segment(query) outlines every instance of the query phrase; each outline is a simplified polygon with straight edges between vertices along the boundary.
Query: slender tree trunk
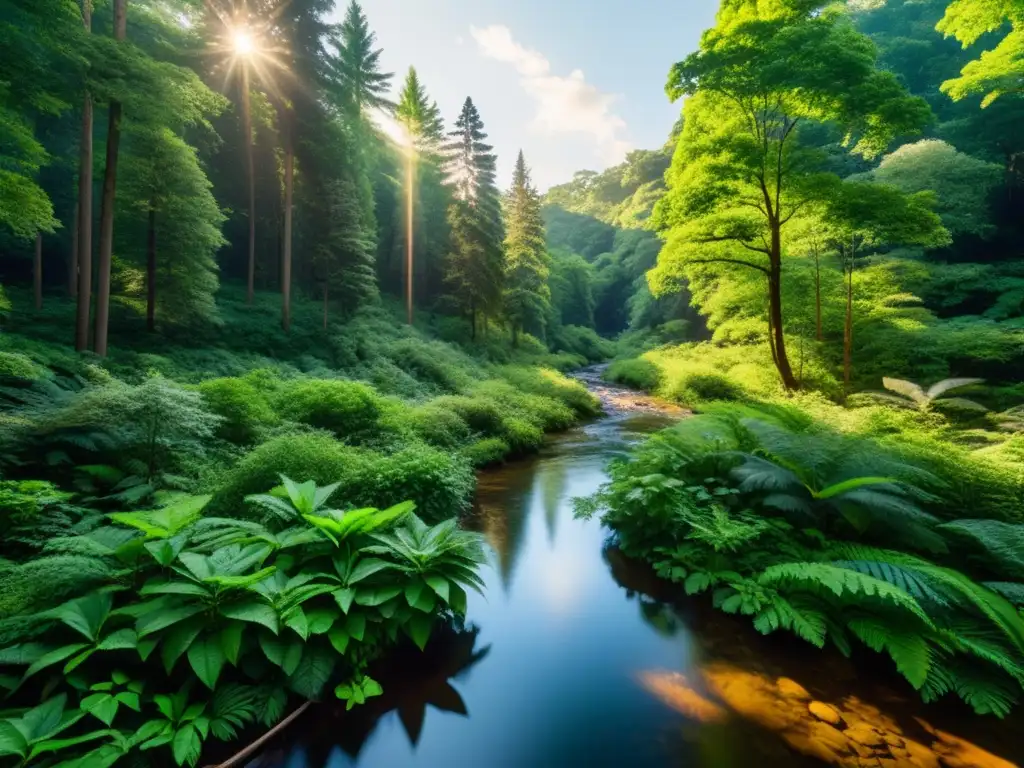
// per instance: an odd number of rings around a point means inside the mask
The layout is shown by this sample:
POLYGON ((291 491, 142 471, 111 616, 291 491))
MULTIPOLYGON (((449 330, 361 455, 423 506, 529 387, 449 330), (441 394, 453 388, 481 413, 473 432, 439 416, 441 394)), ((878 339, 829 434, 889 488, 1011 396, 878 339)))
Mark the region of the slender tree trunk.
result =
POLYGON ((282 253, 282 327, 287 333, 290 329, 291 315, 291 282, 292 260, 292 218, 294 163, 294 154, 292 140, 291 125, 287 129, 285 167, 284 238, 282 253))
POLYGON ((156 279, 157 254, 156 213, 155 204, 151 204, 149 214, 147 240, 147 330, 151 333, 155 332, 156 279))
POLYGON ((255 266, 255 188, 252 129, 249 75, 248 64, 243 64, 243 91, 242 95, 244 134, 248 191, 248 224, 249 228, 247 278, 247 304, 252 305, 254 298, 255 266))
POLYGON ((71 254, 68 266, 68 282, 67 287, 69 296, 74 298, 77 294, 78 264, 79 252, 79 210, 76 204, 73 215, 73 223, 71 231, 72 240, 71 245, 71 254))
MULTIPOLYGON (((75 349, 81 352, 88 350, 90 319, 92 279, 92 218, 93 114, 92 95, 86 90, 83 101, 82 122, 79 157, 78 236, 78 265, 75 349)), ((83 23, 87 31, 91 31, 91 0, 82 0, 83 23)))
POLYGON ((820 261, 817 251, 815 254, 815 291, 816 313, 816 341, 822 341, 823 339, 821 296, 820 261))
POLYGON ((41 231, 37 231, 34 254, 33 269, 34 306, 37 311, 42 309, 43 304, 42 285, 42 249, 43 237, 41 231))
MULTIPOLYGON (((106 161, 101 206, 98 275, 98 285, 94 335, 94 351, 101 357, 106 356, 108 347, 109 308, 114 226, 114 214, 122 109, 120 102, 111 101, 109 107, 109 123, 107 140, 106 161)), ((114 0, 114 37, 118 42, 125 41, 127 28, 127 0, 114 0)))
POLYGON ((770 330, 773 335, 776 363, 777 368, 785 388, 792 391, 799 388, 799 384, 794 375, 786 352, 782 308, 781 283, 781 241, 780 224, 774 220, 771 224, 771 249, 769 283, 769 300, 770 330))
POLYGON ((853 339, 852 320, 853 315, 852 300, 852 288, 853 262, 851 258, 847 273, 847 291, 846 312, 844 328, 844 346, 843 357, 844 379, 844 402, 849 393, 852 368, 852 343, 853 339))

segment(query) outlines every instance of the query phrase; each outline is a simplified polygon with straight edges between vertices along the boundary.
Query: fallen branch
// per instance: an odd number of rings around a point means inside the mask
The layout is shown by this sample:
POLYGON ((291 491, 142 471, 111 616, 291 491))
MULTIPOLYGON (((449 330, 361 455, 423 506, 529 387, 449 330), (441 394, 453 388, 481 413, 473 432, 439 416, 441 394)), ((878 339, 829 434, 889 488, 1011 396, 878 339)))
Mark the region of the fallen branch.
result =
POLYGON ((206 768, 232 768, 239 765, 248 758, 305 712, 314 702, 307 701, 281 721, 265 734, 247 747, 225 761, 215 766, 206 766, 206 768))

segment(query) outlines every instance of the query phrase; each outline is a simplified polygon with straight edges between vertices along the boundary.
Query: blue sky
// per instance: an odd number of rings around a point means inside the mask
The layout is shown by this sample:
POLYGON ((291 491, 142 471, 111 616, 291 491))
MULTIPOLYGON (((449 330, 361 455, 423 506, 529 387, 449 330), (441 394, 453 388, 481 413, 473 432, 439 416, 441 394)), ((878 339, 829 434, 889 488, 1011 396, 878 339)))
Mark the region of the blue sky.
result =
MULTIPOLYGON (((522 147, 537 183, 542 189, 569 180, 574 172, 583 168, 601 170, 620 161, 628 149, 662 146, 680 109, 665 97, 663 87, 670 65, 695 49, 702 31, 711 25, 719 0, 363 0, 363 7, 378 38, 384 68, 396 73, 396 88, 412 64, 432 97, 436 99, 448 124, 453 120, 467 95, 474 98, 499 157, 499 185, 508 185, 516 152, 522 147)), ((337 17, 342 16, 347 0, 338 0, 337 17)))

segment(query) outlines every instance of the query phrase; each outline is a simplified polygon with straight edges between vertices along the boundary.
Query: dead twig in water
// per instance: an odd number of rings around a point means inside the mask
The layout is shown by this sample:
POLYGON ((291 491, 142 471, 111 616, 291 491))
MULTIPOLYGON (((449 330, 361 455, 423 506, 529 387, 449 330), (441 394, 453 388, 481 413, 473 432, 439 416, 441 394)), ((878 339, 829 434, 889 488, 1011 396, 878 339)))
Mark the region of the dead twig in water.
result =
POLYGON ((299 707, 260 738, 227 760, 214 766, 206 766, 206 768, 232 768, 239 765, 246 759, 251 756, 265 744, 305 712, 314 702, 307 701, 299 707))

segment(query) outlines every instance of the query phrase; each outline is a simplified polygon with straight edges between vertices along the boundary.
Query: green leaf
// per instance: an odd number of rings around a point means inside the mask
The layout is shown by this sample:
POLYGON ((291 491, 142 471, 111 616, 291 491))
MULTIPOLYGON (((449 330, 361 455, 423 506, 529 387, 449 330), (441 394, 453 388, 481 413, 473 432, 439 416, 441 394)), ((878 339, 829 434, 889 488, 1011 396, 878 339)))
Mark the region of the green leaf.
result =
POLYGON ((318 699, 324 686, 334 670, 336 659, 335 654, 329 649, 316 645, 309 645, 304 649, 301 662, 289 679, 289 685, 298 694, 307 699, 314 700, 318 699))
POLYGON ((233 666, 237 666, 241 650, 242 639, 245 626, 242 622, 231 622, 220 632, 219 639, 221 648, 226 658, 233 666))
POLYGON ((338 619, 340 615, 337 609, 331 607, 315 608, 308 612, 307 616, 309 633, 313 635, 326 634, 338 619))
POLYGON ((417 614, 412 617, 406 626, 406 629, 409 635, 420 649, 424 650, 431 633, 433 622, 433 617, 417 614))
POLYGON ((364 638, 366 626, 366 618, 365 614, 359 613, 348 615, 345 628, 348 634, 353 638, 361 642, 364 638))
POLYGON ((138 637, 136 631, 130 628, 125 628, 116 631, 108 635, 101 640, 97 647, 98 650, 120 650, 135 649, 138 644, 138 637))
POLYGON ((307 618, 302 608, 296 606, 287 613, 287 618, 285 618, 285 624, 299 635, 304 640, 308 639, 309 633, 309 627, 307 618))
POLYGON ((449 580, 443 576, 435 575, 429 575, 425 577, 426 582, 433 590, 446 604, 449 603, 449 580))
POLYGON ((370 607, 378 606, 392 599, 398 595, 403 591, 401 587, 380 587, 376 588, 366 588, 358 590, 356 597, 356 601, 358 604, 370 607))
POLYGON ((61 647, 50 651, 44 654, 40 657, 28 668, 24 674, 24 678, 29 678, 41 670, 65 660, 89 646, 84 643, 78 643, 61 647))
POLYGON ((897 482, 895 479, 883 477, 856 477, 830 486, 819 491, 812 491, 812 495, 816 498, 824 500, 839 496, 849 491, 868 486, 882 484, 891 485, 897 482))
POLYGON ((337 652, 343 656, 345 655, 349 642, 350 638, 349 634, 343 629, 339 627, 333 627, 327 634, 329 640, 337 652))
POLYGON ((225 654, 216 636, 207 636, 192 643, 188 650, 187 655, 190 663, 197 676, 210 690, 214 689, 226 659, 225 654))
POLYGON ((166 673, 170 675, 178 660, 189 648, 206 625, 205 620, 201 617, 194 617, 176 626, 164 635, 161 645, 161 657, 166 673))
POLYGON ((180 766, 185 764, 194 765, 198 762, 201 750, 201 741, 197 729, 191 724, 186 724, 175 733, 172 742, 172 752, 176 763, 180 766))
POLYGON ((145 614, 136 621, 136 629, 139 639, 192 617, 203 610, 203 605, 185 604, 167 609, 145 614))
POLYGON ((79 705, 81 709, 96 717, 107 726, 111 726, 115 717, 119 707, 119 703, 113 696, 108 693, 99 693, 84 698, 79 705))
POLYGON ((219 606, 219 612, 226 617, 246 622, 260 624, 276 634, 279 630, 279 621, 277 612, 271 606, 260 600, 254 598, 246 601, 219 606))
POLYGON ((383 570, 389 569, 394 567, 392 564, 382 560, 373 558, 369 558, 360 561, 353 570, 347 582, 346 586, 351 586, 383 570))
POLYGON ((356 590, 352 588, 342 588, 333 593, 336 601, 343 612, 347 615, 356 595, 356 590))
POLYGON ((9 755, 17 755, 23 758, 26 757, 29 751, 29 745, 25 738, 15 726, 9 720, 0 720, 0 756, 9 755))

